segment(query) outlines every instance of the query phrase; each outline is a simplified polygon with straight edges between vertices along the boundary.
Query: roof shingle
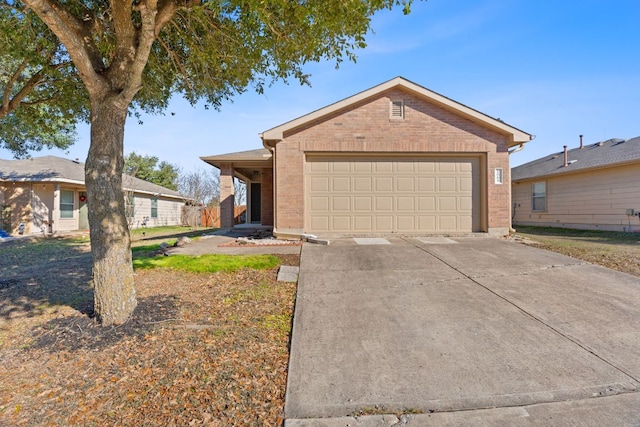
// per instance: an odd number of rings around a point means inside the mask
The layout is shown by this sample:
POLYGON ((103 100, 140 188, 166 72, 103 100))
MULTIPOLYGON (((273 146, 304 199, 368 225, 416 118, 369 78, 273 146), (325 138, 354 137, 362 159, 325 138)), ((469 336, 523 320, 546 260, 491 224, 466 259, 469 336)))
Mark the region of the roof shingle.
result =
POLYGON ((615 138, 578 148, 568 150, 568 165, 564 168, 564 152, 560 151, 511 169, 512 181, 518 181, 552 175, 556 175, 632 162, 636 161, 640 162, 640 136, 626 140, 615 138))
MULTIPOLYGON (((8 160, 0 159, 0 181, 25 181, 30 182, 37 181, 64 182, 75 183, 84 185, 84 163, 70 160, 55 156, 44 156, 27 159, 15 160, 8 160)), ((178 192, 140 179, 123 174, 123 186, 125 190, 138 192, 151 193, 173 198, 183 198, 178 192)))

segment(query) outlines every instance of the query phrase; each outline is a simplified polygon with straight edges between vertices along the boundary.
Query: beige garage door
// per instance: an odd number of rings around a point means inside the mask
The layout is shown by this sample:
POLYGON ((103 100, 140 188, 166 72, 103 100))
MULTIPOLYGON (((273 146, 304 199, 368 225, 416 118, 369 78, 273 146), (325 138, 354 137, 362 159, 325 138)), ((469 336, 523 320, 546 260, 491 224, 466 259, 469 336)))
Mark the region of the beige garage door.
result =
POLYGON ((334 157, 308 156, 305 169, 305 231, 313 233, 435 233, 480 231, 480 211, 479 158, 435 157, 416 158, 334 157))

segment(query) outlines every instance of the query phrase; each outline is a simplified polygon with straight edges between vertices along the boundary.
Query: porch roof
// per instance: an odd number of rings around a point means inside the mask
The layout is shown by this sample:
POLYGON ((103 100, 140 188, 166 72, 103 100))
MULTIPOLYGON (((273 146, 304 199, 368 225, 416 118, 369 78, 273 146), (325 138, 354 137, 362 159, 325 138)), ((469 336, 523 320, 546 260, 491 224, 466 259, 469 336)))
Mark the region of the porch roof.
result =
POLYGON ((264 168, 273 168, 272 157, 272 153, 266 149, 262 148, 260 149, 245 151, 216 155, 199 157, 201 160, 221 170, 221 165, 227 163, 231 164, 235 173, 245 180, 250 177, 255 176, 259 169, 264 168))

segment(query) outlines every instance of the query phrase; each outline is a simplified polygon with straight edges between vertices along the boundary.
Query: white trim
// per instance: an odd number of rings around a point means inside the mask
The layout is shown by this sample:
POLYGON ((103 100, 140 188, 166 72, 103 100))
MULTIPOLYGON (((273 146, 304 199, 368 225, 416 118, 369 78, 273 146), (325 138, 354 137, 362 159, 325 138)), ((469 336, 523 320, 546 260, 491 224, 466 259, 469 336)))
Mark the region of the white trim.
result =
POLYGON ((282 140, 286 132, 341 110, 386 91, 397 87, 413 93, 430 102, 486 127, 493 129, 498 132, 509 136, 510 146, 530 141, 533 139, 532 135, 518 129, 469 107, 400 77, 397 77, 391 80, 325 107, 263 132, 259 135, 263 141, 263 145, 267 148, 282 140))

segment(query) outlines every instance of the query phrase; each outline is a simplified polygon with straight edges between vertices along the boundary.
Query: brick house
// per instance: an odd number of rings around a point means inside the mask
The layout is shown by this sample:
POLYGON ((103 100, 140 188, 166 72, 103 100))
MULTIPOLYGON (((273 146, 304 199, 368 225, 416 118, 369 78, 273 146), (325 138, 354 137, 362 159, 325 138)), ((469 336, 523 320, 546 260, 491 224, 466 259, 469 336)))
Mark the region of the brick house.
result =
POLYGON ((372 88, 261 133, 263 149, 200 158, 221 170, 222 227, 232 227, 233 197, 233 176, 247 182, 248 222, 273 225, 276 237, 295 238, 306 232, 320 236, 394 234, 433 234, 483 232, 495 235, 506 235, 511 228, 510 203, 509 150, 532 140, 531 135, 398 76, 372 88))

